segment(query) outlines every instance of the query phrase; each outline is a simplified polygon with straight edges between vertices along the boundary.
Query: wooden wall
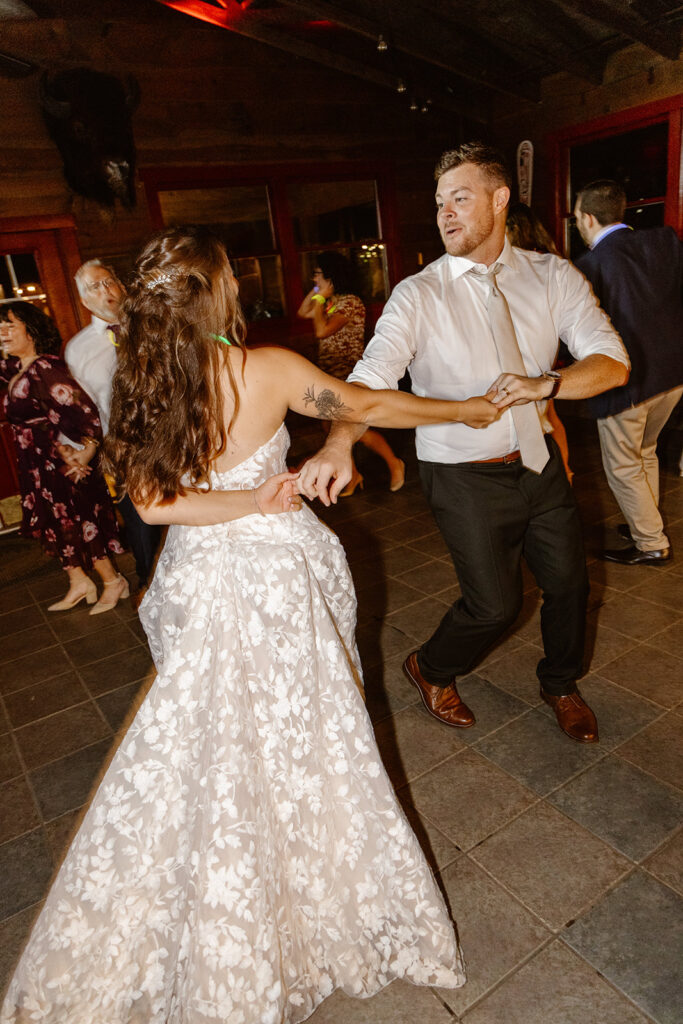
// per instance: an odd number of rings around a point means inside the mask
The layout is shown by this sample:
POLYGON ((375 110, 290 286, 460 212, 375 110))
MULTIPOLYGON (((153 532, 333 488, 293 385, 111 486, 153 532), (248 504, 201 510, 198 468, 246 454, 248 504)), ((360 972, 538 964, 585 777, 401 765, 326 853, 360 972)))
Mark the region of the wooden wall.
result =
MULTIPOLYGON (((211 27, 160 6, 123 0, 108 19, 93 16, 98 4, 93 0, 89 17, 3 22, 3 49, 47 69, 85 65, 121 76, 131 72, 141 84, 141 102, 133 118, 139 166, 381 159, 395 161, 398 186, 398 216, 406 274, 417 269, 419 252, 427 262, 440 252, 433 217, 432 167, 441 150, 455 141, 443 117, 410 112, 405 98, 221 29, 211 27)), ((151 230, 143 187, 138 187, 138 207, 130 213, 118 206, 113 214, 70 194, 63 178, 59 154, 47 134, 39 113, 38 74, 21 80, 0 80, 0 218, 71 212, 75 216, 82 256, 103 255, 123 267, 151 230)))
POLYGON ((601 84, 593 84, 565 73, 548 76, 542 83, 542 98, 539 104, 501 99, 494 105, 491 132, 497 143, 513 162, 518 142, 529 138, 535 147, 533 205, 539 214, 550 223, 553 200, 554 170, 549 164, 548 135, 570 125, 579 125, 599 117, 670 97, 683 92, 683 61, 670 61, 637 43, 613 55, 609 61, 601 84))

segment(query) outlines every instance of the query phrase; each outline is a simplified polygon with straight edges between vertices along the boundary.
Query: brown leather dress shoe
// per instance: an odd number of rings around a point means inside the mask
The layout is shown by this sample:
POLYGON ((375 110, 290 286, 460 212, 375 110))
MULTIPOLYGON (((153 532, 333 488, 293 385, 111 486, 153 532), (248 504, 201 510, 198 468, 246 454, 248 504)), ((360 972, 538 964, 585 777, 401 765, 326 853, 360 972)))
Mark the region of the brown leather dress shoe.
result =
POLYGON ((406 676, 419 691, 422 701, 428 713, 447 725, 460 728, 468 728, 475 724, 475 717, 471 710, 462 702, 454 683, 446 687, 441 687, 429 684, 422 675, 418 667, 417 658, 417 652, 412 652, 403 664, 403 671, 406 676))
POLYGON ((593 712, 577 691, 567 695, 559 696, 547 693, 541 686, 540 694, 542 698, 555 712, 559 726, 570 738, 583 743, 593 743, 599 741, 597 720, 593 712))

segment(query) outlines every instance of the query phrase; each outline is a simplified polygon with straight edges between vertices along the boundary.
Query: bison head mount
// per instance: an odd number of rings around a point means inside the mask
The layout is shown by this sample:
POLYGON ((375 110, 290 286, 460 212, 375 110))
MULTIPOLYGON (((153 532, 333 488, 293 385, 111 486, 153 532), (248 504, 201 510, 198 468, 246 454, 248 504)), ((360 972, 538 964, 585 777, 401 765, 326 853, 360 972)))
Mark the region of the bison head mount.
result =
POLYGON ((62 157, 66 181, 74 192, 103 206, 112 208, 118 198, 128 210, 135 205, 135 149, 130 116, 139 103, 140 91, 136 80, 129 75, 124 82, 112 75, 83 67, 59 71, 55 75, 42 74, 39 87, 41 109, 46 126, 62 157))

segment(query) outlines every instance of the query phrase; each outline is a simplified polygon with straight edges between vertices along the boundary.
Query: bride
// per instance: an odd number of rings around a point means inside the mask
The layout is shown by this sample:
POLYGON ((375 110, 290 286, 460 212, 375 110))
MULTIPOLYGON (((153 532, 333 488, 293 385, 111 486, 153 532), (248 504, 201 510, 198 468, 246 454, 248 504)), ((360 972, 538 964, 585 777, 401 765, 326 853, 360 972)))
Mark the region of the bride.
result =
POLYGON ((288 409, 325 419, 346 419, 389 428, 452 420, 483 428, 499 414, 482 396, 450 403, 355 387, 329 377, 293 352, 274 348, 246 350, 235 280, 222 245, 204 229, 176 228, 151 240, 139 258, 124 309, 108 448, 109 463, 147 522, 171 524, 154 579, 140 610, 158 675, 110 765, 51 889, 12 980, 0 1013, 1 1024, 298 1024, 335 988, 365 998, 399 977, 421 985, 456 987, 465 982, 462 960, 444 902, 382 766, 362 698, 361 672, 354 640, 355 596, 341 544, 296 494, 296 477, 284 471, 288 437, 283 421, 288 409))

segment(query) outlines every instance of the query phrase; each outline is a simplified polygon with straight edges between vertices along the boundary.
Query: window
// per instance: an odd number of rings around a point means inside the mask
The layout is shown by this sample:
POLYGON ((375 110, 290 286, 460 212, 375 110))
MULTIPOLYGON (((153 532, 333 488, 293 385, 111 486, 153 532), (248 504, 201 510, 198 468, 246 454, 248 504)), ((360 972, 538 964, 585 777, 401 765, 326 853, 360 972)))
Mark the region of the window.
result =
POLYGON ((358 290, 373 319, 388 296, 391 280, 396 278, 396 248, 391 230, 393 193, 386 168, 379 165, 336 165, 300 165, 142 170, 151 213, 157 227, 194 223, 208 224, 223 240, 240 285, 240 295, 253 339, 285 340, 310 333, 310 325, 296 318, 296 310, 309 288, 319 251, 337 250, 351 260, 357 270, 358 290))
POLYGON ((573 220, 573 206, 577 191, 591 181, 601 178, 614 178, 624 185, 627 197, 626 222, 637 229, 669 224, 680 233, 683 229, 683 209, 678 194, 678 177, 681 158, 681 119, 683 115, 683 97, 678 96, 606 117, 586 125, 568 128, 549 139, 556 169, 556 233, 563 241, 565 253, 574 259, 585 249, 573 220))

